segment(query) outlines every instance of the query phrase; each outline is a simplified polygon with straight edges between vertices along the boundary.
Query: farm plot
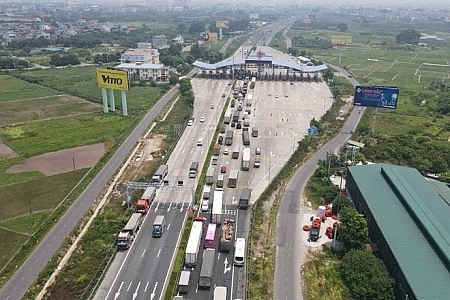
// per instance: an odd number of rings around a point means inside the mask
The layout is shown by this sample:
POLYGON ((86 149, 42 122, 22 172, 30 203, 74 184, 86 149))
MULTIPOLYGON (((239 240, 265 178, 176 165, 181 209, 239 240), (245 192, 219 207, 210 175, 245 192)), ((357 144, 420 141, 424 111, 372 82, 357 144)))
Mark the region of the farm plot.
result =
POLYGON ((16 78, 8 75, 0 75, 0 102, 32 98, 49 96, 58 94, 58 91, 41 85, 32 83, 22 80, 16 78))

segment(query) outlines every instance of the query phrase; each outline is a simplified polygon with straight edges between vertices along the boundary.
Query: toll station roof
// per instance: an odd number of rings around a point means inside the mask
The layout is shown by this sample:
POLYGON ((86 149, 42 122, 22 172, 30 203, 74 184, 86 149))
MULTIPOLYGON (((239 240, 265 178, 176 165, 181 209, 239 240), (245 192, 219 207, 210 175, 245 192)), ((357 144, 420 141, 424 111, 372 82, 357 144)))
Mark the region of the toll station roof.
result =
POLYGON ((328 69, 327 65, 323 64, 316 66, 306 66, 302 65, 292 62, 273 58, 272 56, 249 56, 244 59, 237 59, 229 58, 220 62, 213 64, 206 63, 198 60, 193 63, 194 66, 204 69, 211 70, 215 70, 235 65, 250 64, 254 64, 263 63, 288 68, 305 73, 316 73, 328 69))

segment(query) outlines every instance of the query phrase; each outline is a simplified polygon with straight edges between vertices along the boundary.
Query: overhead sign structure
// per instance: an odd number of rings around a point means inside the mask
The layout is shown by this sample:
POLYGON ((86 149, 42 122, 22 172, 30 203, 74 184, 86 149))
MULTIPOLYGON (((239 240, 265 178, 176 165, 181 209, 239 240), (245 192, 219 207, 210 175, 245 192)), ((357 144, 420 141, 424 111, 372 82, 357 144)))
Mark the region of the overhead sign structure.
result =
POLYGON ((359 106, 382 108, 396 109, 399 95, 399 87, 381 86, 355 86, 354 105, 359 106))
POLYGON ((126 71, 120 70, 111 69, 97 68, 97 81, 98 87, 102 88, 118 90, 124 91, 128 91, 129 87, 128 80, 128 75, 126 71))

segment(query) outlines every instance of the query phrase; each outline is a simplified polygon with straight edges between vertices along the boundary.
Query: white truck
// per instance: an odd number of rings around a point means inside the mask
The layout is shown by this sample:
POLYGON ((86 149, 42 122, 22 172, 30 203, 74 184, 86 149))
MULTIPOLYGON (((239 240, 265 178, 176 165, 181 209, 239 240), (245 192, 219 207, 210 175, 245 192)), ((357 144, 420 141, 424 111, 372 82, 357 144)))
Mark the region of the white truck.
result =
POLYGON ((211 166, 209 166, 206 174, 206 184, 208 185, 212 185, 214 183, 215 167, 211 166))
POLYGON ((195 178, 197 175, 198 171, 199 163, 194 161, 193 163, 192 161, 189 169, 189 178, 195 178))
POLYGON ((249 147, 245 147, 243 150, 242 165, 242 170, 247 171, 249 170, 250 166, 251 153, 251 149, 249 147))
POLYGON ((224 118, 224 122, 225 124, 229 124, 231 120, 232 115, 231 114, 231 110, 228 108, 225 113, 224 118))
POLYGON ((185 266, 188 268, 194 268, 196 265, 201 242, 201 240, 203 232, 203 222, 201 221, 194 221, 191 229, 186 248, 185 253, 185 266))
POLYGON ((211 223, 217 224, 221 224, 222 213, 223 193, 223 189, 217 189, 214 191, 213 198, 212 215, 212 219, 211 223))

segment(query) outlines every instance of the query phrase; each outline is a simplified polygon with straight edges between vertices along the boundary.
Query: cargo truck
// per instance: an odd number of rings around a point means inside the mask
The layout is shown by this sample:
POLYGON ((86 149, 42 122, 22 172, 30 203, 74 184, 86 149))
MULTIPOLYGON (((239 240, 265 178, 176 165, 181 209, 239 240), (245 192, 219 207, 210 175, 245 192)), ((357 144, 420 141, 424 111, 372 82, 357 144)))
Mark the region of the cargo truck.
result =
POLYGON ((312 222, 312 224, 309 233, 309 239, 312 241, 316 241, 318 240, 320 236, 321 218, 317 217, 315 217, 312 222))
POLYGON ((214 183, 215 167, 211 166, 209 166, 207 171, 205 181, 206 179, 206 184, 208 185, 212 185, 214 183))
POLYGON ((246 96, 246 103, 245 103, 247 107, 253 106, 252 105, 253 95, 252 93, 248 93, 246 96))
POLYGON ((239 208, 242 209, 247 209, 250 202, 251 194, 251 189, 246 187, 247 188, 243 188, 243 189, 240 196, 239 201, 239 208))
POLYGON ((237 110, 235 110, 232 117, 232 121, 234 122, 238 122, 240 114, 241 113, 237 110))
POLYGON ((229 109, 227 109, 224 116, 224 122, 225 124, 229 124, 231 120, 231 110, 229 109))
POLYGON ((218 177, 217 182, 216 184, 218 188, 223 188, 224 182, 224 176, 223 174, 219 174, 218 177))
POLYGON ((251 153, 251 149, 247 147, 243 149, 242 164, 242 170, 247 171, 249 170, 250 166, 251 153))
POLYGON ((186 248, 185 253, 185 266, 188 268, 193 268, 196 266, 197 262, 198 255, 200 247, 203 230, 203 222, 201 221, 194 221, 191 229, 186 248))
POLYGON ((154 187, 147 187, 140 199, 137 200, 136 205, 136 212, 140 213, 145 214, 147 213, 150 207, 151 202, 154 200, 156 193, 156 188, 154 187))
POLYGON ((240 148, 239 146, 235 146, 232 151, 232 159, 238 159, 239 157, 240 148))
POLYGON ((152 236, 155 238, 161 237, 164 231, 165 227, 165 220, 164 215, 157 215, 153 224, 152 231, 152 236))
POLYGON ((215 249, 209 248, 204 250, 203 255, 203 259, 200 274, 198 286, 202 289, 210 289, 212 282, 213 273, 215 258, 215 249))
POLYGON ((231 219, 225 219, 221 227, 221 233, 219 245, 219 251, 224 252, 229 252, 232 248, 234 231, 235 221, 231 219))
POLYGON ((252 130, 252 137, 258 137, 258 129, 255 127, 253 127, 252 130))
POLYGON ((189 169, 189 178, 195 178, 197 175, 199 164, 199 163, 194 161, 193 163, 192 161, 189 169))
POLYGON ((249 127, 250 125, 250 119, 247 115, 244 119, 243 123, 244 127, 249 127))
POLYGON ((227 287, 221 286, 216 286, 214 290, 213 299, 214 300, 227 300, 227 287))
POLYGON ((119 234, 117 242, 117 246, 119 250, 125 250, 129 248, 137 233, 142 223, 144 216, 140 213, 133 213, 125 226, 121 231, 119 234))
POLYGON ((213 196, 212 214, 211 216, 212 218, 211 223, 217 224, 221 224, 222 213, 223 193, 223 189, 219 188, 214 191, 213 196))
POLYGON ((229 146, 232 145, 233 141, 233 137, 234 133, 233 130, 229 130, 226 132, 225 141, 225 145, 229 146))
POLYGON ((250 136, 248 130, 246 130, 242 132, 242 137, 244 147, 245 146, 250 146, 250 136))
POLYGON ((178 285, 178 290, 179 294, 187 294, 189 289, 189 282, 191 271, 187 270, 183 270, 181 273, 178 285))
POLYGON ((150 181, 154 184, 160 184, 166 176, 168 172, 168 166, 166 165, 160 165, 159 167, 152 178, 152 181, 150 181))
POLYGON ((237 186, 237 182, 238 178, 239 170, 231 170, 229 174, 228 185, 229 188, 235 188, 237 186))

